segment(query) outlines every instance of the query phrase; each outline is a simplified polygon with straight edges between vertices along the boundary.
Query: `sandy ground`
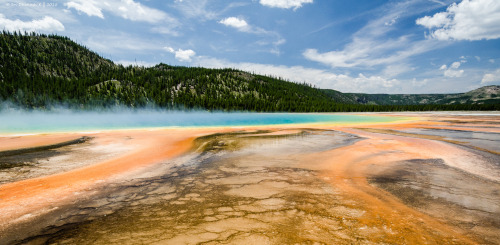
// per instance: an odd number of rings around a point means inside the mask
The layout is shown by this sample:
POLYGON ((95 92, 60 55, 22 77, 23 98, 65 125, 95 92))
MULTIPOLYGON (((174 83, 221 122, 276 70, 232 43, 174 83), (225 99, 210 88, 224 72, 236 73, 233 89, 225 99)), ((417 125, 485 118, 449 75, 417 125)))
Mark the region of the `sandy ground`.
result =
MULTIPOLYGON (((45 158, 39 164, 54 163, 36 172, 30 165, 11 169, 9 173, 26 169, 37 174, 27 175, 0 175, 5 184, 0 185, 0 240, 9 243, 26 242, 76 244, 88 243, 99 244, 123 243, 194 244, 198 243, 257 244, 326 243, 331 244, 499 244, 500 240, 500 156, 451 138, 400 133, 406 129, 430 129, 500 133, 500 115, 401 114, 415 119, 397 123, 365 125, 298 125, 278 127, 227 128, 112 131, 92 134, 93 139, 87 143, 71 146, 45 158), (49 170, 63 163, 69 165, 54 172, 49 170), (88 160, 76 161, 88 153, 88 160)), ((53 144, 83 136, 83 134, 59 134, 0 138, 2 149, 7 150, 53 144)), ((492 144, 500 143, 499 137, 492 144)))

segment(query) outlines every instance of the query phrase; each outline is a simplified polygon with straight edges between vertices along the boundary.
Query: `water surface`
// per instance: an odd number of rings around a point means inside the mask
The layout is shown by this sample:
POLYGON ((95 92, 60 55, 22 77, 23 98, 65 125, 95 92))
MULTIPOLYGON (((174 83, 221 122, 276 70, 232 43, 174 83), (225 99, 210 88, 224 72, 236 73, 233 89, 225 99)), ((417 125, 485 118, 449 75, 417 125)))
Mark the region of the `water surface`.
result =
POLYGON ((0 133, 29 133, 52 132, 78 131, 120 129, 148 128, 167 127, 202 127, 235 126, 277 125, 290 124, 319 123, 334 124, 357 123, 374 123, 395 121, 402 118, 378 116, 335 114, 279 113, 251 113, 195 112, 161 111, 134 111, 112 112, 76 112, 72 111, 60 112, 25 112, 16 111, 12 112, 0 112, 0 133))

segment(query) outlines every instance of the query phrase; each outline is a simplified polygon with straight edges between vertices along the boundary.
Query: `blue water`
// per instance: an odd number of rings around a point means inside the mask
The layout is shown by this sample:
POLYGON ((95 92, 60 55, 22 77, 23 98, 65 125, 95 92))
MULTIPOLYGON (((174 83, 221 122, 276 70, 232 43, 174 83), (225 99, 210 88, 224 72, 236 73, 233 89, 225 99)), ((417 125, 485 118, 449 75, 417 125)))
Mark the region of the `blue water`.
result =
POLYGON ((328 114, 286 113, 229 113, 217 112, 213 113, 207 112, 137 111, 109 112, 104 113, 96 112, 74 112, 70 111, 62 112, 29 112, 15 111, 13 112, 0 112, 0 133, 30 133, 53 132, 80 131, 117 129, 151 128, 162 127, 200 127, 233 126, 275 125, 286 124, 319 123, 329 123, 333 124, 346 123, 361 123, 388 122, 397 120, 397 118, 391 117, 371 116, 328 114))

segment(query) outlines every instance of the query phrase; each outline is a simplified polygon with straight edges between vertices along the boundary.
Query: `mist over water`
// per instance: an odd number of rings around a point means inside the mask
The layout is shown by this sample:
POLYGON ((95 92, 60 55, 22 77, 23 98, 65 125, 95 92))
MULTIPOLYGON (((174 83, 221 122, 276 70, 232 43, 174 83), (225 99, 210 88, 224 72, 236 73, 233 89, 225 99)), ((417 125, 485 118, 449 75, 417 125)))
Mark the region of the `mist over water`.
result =
POLYGON ((31 133, 54 132, 120 129, 149 128, 160 127, 201 127, 224 126, 245 126, 291 124, 313 123, 385 122, 394 120, 394 118, 371 116, 328 114, 296 113, 258 113, 236 112, 175 111, 148 109, 135 110, 129 109, 120 109, 105 111, 79 111, 63 109, 48 111, 28 111, 13 109, 0 111, 0 133, 31 133))

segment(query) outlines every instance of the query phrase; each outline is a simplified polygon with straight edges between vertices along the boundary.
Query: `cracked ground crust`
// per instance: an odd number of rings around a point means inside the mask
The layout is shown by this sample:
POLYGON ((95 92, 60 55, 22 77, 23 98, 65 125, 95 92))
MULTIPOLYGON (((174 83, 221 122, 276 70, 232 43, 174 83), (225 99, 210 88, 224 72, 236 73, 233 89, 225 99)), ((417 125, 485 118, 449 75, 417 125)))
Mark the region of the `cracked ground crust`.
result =
MULTIPOLYGON (((122 190, 103 198, 81 206, 79 210, 88 210, 97 207, 112 209, 118 203, 129 203, 126 207, 119 208, 104 217, 101 215, 91 222, 65 227, 51 235, 37 237, 33 240, 62 244, 75 244, 89 243, 98 244, 121 243, 182 244, 226 244, 243 243, 252 244, 329 243, 354 243, 358 241, 366 240, 366 234, 354 227, 363 211, 342 201, 332 186, 322 180, 315 171, 285 166, 294 166, 293 158, 269 164, 264 156, 258 159, 250 155, 234 156, 228 153, 221 158, 207 152, 202 164, 180 167, 174 174, 131 186, 129 190, 122 190), (131 193, 142 193, 141 197, 131 193), (119 202, 115 199, 122 198, 127 197, 119 202)), ((220 140, 229 141, 228 137, 217 136, 220 140)), ((79 215, 88 215, 88 211, 79 215)))
MULTIPOLYGON (((166 175, 106 187, 107 194, 93 197, 87 201, 71 207, 58 219, 38 236, 31 237, 24 242, 67 244, 107 244, 111 243, 184 244, 309 244, 317 243, 338 244, 427 243, 452 244, 476 243, 495 244, 498 238, 498 224, 494 222, 486 224, 477 223, 485 220, 472 219, 465 213, 458 219, 436 216, 436 211, 452 208, 450 215, 459 213, 463 209, 455 204, 416 191, 423 182, 408 175, 407 168, 400 171, 380 171, 367 175, 361 171, 355 171, 344 161, 345 171, 340 173, 350 175, 339 178, 338 173, 311 166, 318 160, 311 158, 307 161, 300 157, 288 156, 292 148, 278 147, 297 138, 306 149, 309 137, 323 132, 309 131, 282 137, 269 137, 264 141, 251 137, 233 137, 221 134, 204 138, 216 140, 198 146, 203 153, 193 156, 193 161, 166 175), (420 196, 417 201, 408 201, 404 199, 408 192, 405 188, 420 196), (398 204, 398 197, 408 206, 391 208, 391 204, 398 204), (261 153, 257 158, 251 149, 255 144, 261 153), (480 240, 478 234, 490 234, 489 240, 480 240), (394 196, 388 195, 375 186, 391 192, 394 196), (412 207, 431 216, 424 215, 408 207, 412 207), (272 154, 261 152, 268 147, 272 154), (435 212, 425 212, 430 206, 435 212), (376 202, 380 207, 369 207, 376 202), (398 224, 390 221, 405 221, 398 224), (408 188, 408 181, 414 184, 408 188)), ((382 147, 379 152, 369 152, 352 161, 354 168, 379 169, 366 160, 391 160, 386 156, 403 156, 404 150, 387 150, 382 147)), ((330 159, 337 158, 344 148, 322 148, 321 144, 332 142, 315 142, 319 152, 325 151, 330 159)), ((367 149, 373 149, 373 145, 390 143, 398 138, 382 138, 377 141, 369 140, 358 142, 367 149)), ((451 174, 472 180, 478 177, 465 175, 459 171, 450 171, 451 174)), ((429 158, 415 157, 412 164, 422 164, 429 158)), ((443 190, 453 193, 452 183, 445 183, 443 190)), ((317 152, 298 152, 302 154, 322 155, 317 152)), ((418 170, 425 176, 428 170, 411 167, 418 170)), ((260 130, 244 135, 249 136, 253 133, 266 134, 260 130)), ((442 160, 434 160, 439 163, 437 167, 441 168, 442 160)), ((493 210, 492 215, 497 215, 498 211, 493 210)), ((400 164, 397 160, 390 164, 400 164)), ((474 193, 481 198, 482 193, 474 193)), ((498 194, 492 197, 498 199, 498 194)))
MULTIPOLYGON (((47 235, 36 236, 23 241, 65 244, 84 244, 135 243, 184 244, 211 243, 218 244, 225 243, 282 244, 311 242, 342 243, 350 243, 365 239, 363 235, 352 227, 363 211, 341 201, 332 186, 322 180, 315 171, 293 167, 296 163, 295 159, 288 156, 287 152, 277 152, 273 150, 271 155, 264 154, 257 158, 252 154, 231 153, 231 144, 227 144, 229 150, 221 154, 220 148, 210 148, 200 156, 194 155, 196 164, 187 164, 177 169, 171 174, 151 179, 143 180, 128 186, 118 186, 107 195, 80 205, 76 210, 68 211, 52 226, 44 230, 47 235), (281 157, 280 161, 267 161, 281 157)), ((245 144, 247 148, 264 146, 280 138, 291 141, 291 145, 304 141, 300 134, 267 138, 263 142, 253 137, 245 144)), ((241 140, 240 134, 232 136, 228 135, 215 135, 211 139, 227 142, 236 139, 241 140)), ((357 137, 337 133, 346 143, 357 137)), ((322 132, 311 131, 306 134, 315 134, 322 138, 322 132)), ((339 140, 338 146, 342 146, 344 142, 339 140)), ((315 140, 314 136, 307 140, 315 140)), ((212 143, 218 146, 224 144, 212 143)))

